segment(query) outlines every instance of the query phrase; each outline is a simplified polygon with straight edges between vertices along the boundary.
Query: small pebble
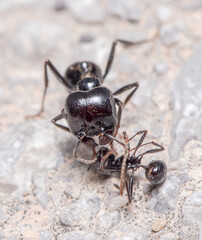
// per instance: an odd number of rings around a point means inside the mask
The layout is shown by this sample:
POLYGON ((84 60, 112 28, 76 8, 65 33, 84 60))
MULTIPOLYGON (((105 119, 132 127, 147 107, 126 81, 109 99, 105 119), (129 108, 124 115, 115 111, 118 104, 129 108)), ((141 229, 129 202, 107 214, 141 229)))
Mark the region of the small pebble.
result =
POLYGON ((103 1, 95 0, 78 0, 76 1, 68 0, 68 8, 72 13, 75 18, 82 22, 91 23, 101 23, 106 18, 107 14, 107 13, 102 2, 103 1))
POLYGON ((67 9, 66 2, 64 0, 60 0, 58 1, 57 1, 54 7, 55 11, 59 11, 57 12, 62 11, 67 9))
POLYGON ((168 21, 172 16, 173 14, 170 8, 166 6, 161 5, 159 6, 158 6, 156 10, 158 19, 162 22, 168 21))
POLYGON ((154 232, 158 232, 162 230, 166 225, 166 220, 161 218, 157 218, 159 219, 155 219, 152 226, 152 231, 154 232))
POLYGON ((155 72, 159 75, 163 75, 164 74, 168 71, 168 67, 166 63, 162 61, 157 63, 156 63, 154 67, 155 72))
POLYGON ((87 43, 92 42, 94 40, 95 36, 91 33, 85 33, 81 35, 80 38, 80 42, 87 43))
POLYGON ((178 36, 178 32, 177 29, 173 26, 163 26, 160 31, 160 36, 164 44, 168 47, 169 47, 176 44, 176 42, 177 44, 179 40, 178 36))
POLYGON ((139 1, 129 0, 125 1, 119 0, 109 0, 108 3, 108 8, 110 13, 117 16, 122 19, 135 22, 141 21, 140 20, 142 16, 143 7, 141 5, 139 1))

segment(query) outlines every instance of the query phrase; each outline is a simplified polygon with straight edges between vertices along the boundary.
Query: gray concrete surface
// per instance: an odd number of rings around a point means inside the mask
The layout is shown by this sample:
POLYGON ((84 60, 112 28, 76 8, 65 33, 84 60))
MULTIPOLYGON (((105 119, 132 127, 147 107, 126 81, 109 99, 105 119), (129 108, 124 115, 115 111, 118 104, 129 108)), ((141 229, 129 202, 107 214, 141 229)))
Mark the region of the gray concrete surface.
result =
POLYGON ((141 240, 195 240, 202 239, 202 198, 201 194, 202 126, 201 121, 202 103, 202 42, 202 4, 200 0, 189 1, 157 0, 153 1, 113 0, 106 1, 92 0, 54 0, 50 1, 18 0, 0 0, 0 7, 0 144, 0 239, 15 240, 19 239, 62 240, 84 239, 141 240), (43 62, 48 57, 62 74, 71 63, 81 60, 89 60, 98 64, 104 72, 112 41, 117 38, 133 41, 151 38, 160 25, 159 37, 153 42, 138 46, 125 47, 118 44, 113 66, 104 84, 113 91, 124 85, 139 80, 140 87, 131 101, 124 109, 120 132, 125 129, 130 135, 139 130, 148 129, 148 140, 157 141, 165 147, 165 151, 145 158, 145 162, 159 158, 168 164, 168 177, 164 184, 153 189, 146 180, 143 171, 139 171, 135 176, 134 197, 131 205, 127 205, 126 192, 122 198, 112 184, 119 184, 119 178, 100 176, 93 167, 87 172, 88 166, 74 160, 71 154, 77 139, 52 125, 49 121, 61 112, 67 92, 50 73, 50 85, 47 96, 45 113, 39 118, 26 120, 25 116, 36 112, 39 108, 43 85, 43 62))

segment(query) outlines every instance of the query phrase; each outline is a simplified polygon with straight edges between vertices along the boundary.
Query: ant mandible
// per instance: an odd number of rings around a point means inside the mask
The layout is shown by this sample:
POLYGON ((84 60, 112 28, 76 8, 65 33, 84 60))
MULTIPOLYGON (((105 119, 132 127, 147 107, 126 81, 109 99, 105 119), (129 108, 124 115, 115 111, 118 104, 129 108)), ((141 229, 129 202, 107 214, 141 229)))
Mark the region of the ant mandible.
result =
MULTIPOLYGON (((45 85, 42 98, 40 111, 35 115, 27 117, 30 118, 39 116, 43 113, 46 94, 49 82, 47 69, 48 71, 48 66, 54 75, 55 75, 56 79, 68 89, 70 93, 67 97, 65 101, 64 107, 59 115, 52 119, 52 123, 58 127, 72 134, 77 137, 79 141, 87 145, 93 152, 91 159, 88 163, 94 162, 95 153, 96 153, 95 149, 98 144, 95 142, 94 137, 98 136, 99 145, 111 144, 112 147, 113 140, 109 136, 116 137, 120 124, 122 109, 131 98, 136 91, 139 85, 138 82, 131 83, 122 87, 113 93, 108 88, 101 86, 101 85, 109 72, 113 62, 116 46, 118 42, 128 45, 139 45, 153 40, 156 38, 156 34, 153 38, 136 42, 131 42, 118 39, 113 42, 108 60, 104 74, 102 75, 100 68, 94 63, 87 61, 76 62, 68 67, 63 77, 49 59, 44 62, 44 81, 45 85), (116 97, 118 95, 131 89, 133 90, 128 95, 123 102, 116 97), (64 119, 67 121, 68 127, 57 123, 60 119, 64 119), (117 113, 116 105, 119 108, 117 113)), ((76 150, 74 156, 78 161, 79 159, 76 154, 76 150)), ((81 161, 86 163, 88 161, 81 161)))

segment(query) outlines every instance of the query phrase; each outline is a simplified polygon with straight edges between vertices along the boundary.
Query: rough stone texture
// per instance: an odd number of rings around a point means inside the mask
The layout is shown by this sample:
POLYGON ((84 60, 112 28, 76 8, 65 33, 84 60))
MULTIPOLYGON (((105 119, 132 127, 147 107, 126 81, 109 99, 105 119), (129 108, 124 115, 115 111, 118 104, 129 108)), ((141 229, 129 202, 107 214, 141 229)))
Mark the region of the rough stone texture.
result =
POLYGON ((85 226, 88 224, 92 224, 92 221, 99 211, 100 207, 100 201, 96 194, 92 192, 92 193, 88 191, 84 191, 81 196, 76 202, 71 204, 68 208, 61 211, 59 216, 61 224, 65 226, 71 227, 78 226, 85 226))
MULTIPOLYGON (((20 196, 30 190, 31 184, 31 179, 32 175, 42 170, 51 169, 56 167, 62 159, 57 152, 57 149, 54 138, 54 133, 50 125, 46 122, 37 123, 35 122, 29 122, 11 127, 7 133, 1 137, 0 142, 0 160, 1 168, 0 177, 1 181, 0 186, 0 191, 5 194, 12 194, 20 196), (47 155, 49 156, 47 159, 47 155)), ((40 182, 38 186, 42 187, 40 182)))
POLYGON ((161 235, 159 239, 160 240, 175 240, 175 238, 174 234, 170 233, 162 235, 161 235))
POLYGON ((98 217, 97 222, 97 228, 99 232, 100 230, 101 234, 103 230, 109 229, 113 227, 114 226, 118 225, 118 223, 119 223, 121 219, 121 215, 120 212, 116 211, 115 212, 107 213, 105 213, 98 217))
POLYGON ((103 238, 98 235, 94 233, 92 233, 85 231, 74 231, 74 232, 63 234, 58 235, 57 240, 69 240, 67 239, 76 240, 102 240, 103 238))
POLYGON ((119 1, 113 0, 109 0, 108 3, 109 12, 112 14, 125 20, 133 21, 135 22, 140 20, 142 15, 143 7, 140 2, 131 0, 126 1, 118 0, 119 1))
POLYGON ((107 204, 109 209, 112 211, 119 209, 123 207, 127 204, 127 199, 122 197, 118 195, 111 195, 109 196, 108 197, 107 204))
POLYGON ((41 205, 43 208, 47 208, 46 207, 48 203, 48 196, 45 184, 46 184, 46 175, 43 173, 40 172, 35 175, 34 174, 33 180, 33 184, 35 189, 34 190, 34 195, 35 195, 37 200, 41 205))
POLYGON ((39 240, 52 240, 53 239, 53 235, 52 234, 49 230, 45 230, 41 229, 39 232, 39 240))
POLYGON ((157 63, 156 63, 154 67, 154 69, 158 75, 162 75, 166 73, 168 71, 168 67, 166 63, 162 61, 157 63))
POLYGON ((42 24, 41 22, 37 21, 30 21, 26 23, 17 27, 15 37, 14 35, 11 41, 11 44, 16 55, 22 58, 30 58, 37 57, 42 56, 40 57, 46 58, 47 54, 52 51, 60 50, 61 49, 56 47, 61 45, 61 39, 65 38, 69 37, 68 36, 64 29, 52 24, 42 24))
POLYGON ((176 28, 177 27, 173 26, 166 25, 162 27, 160 31, 160 36, 164 44, 169 47, 170 46, 171 46, 177 43, 178 41, 178 33, 176 28))
MULTIPOLYGON (((0 0, 0 64, 1 68, 0 75, 0 239, 17 240, 53 240, 81 239, 142 240, 174 240, 178 239, 189 240, 202 239, 201 202, 201 185, 202 128, 201 121, 202 83, 202 47, 201 40, 202 10, 200 0, 175 1, 171 0, 153 1, 109 1, 87 0, 83 1, 57 0, 35 0, 0 0), (142 164, 146 164, 152 160, 164 160, 168 166, 168 178, 162 185, 155 187, 149 184, 145 178, 143 168, 134 175, 134 193, 132 203, 128 206, 126 191, 122 197, 113 184, 120 184, 120 178, 99 175, 93 165, 88 172, 88 166, 73 159, 72 152, 77 140, 71 135, 62 131, 51 124, 51 120, 60 113, 68 93, 48 69, 49 85, 44 113, 40 118, 26 120, 24 116, 38 112, 43 89, 44 61, 48 57, 62 75, 71 63, 82 60, 90 60, 99 65, 104 72, 112 41, 118 38, 136 42, 145 39, 150 39, 156 32, 159 26, 159 35, 156 40, 145 44, 126 47, 122 44, 118 44, 111 70, 104 83, 112 92, 125 85, 137 81, 141 84, 139 89, 123 111, 120 133, 125 130, 131 135, 137 131, 147 129, 148 133, 146 141, 155 141, 165 146, 165 151, 145 156, 142 164), (166 219, 166 226, 158 232, 152 232, 152 226, 159 219, 166 219)), ((124 101, 124 94, 118 97, 124 101)))
POLYGON ((197 225, 198 222, 199 226, 199 230, 202 225, 202 190, 197 190, 199 191, 194 192, 191 196, 186 199, 183 206, 182 211, 184 215, 184 221, 186 225, 197 225))
POLYGON ((73 15, 80 21, 90 23, 99 23, 103 21, 107 15, 103 5, 101 1, 97 0, 82 0, 74 1, 68 0, 68 7, 73 15))
POLYGON ((115 229, 111 231, 107 237, 110 240, 116 239, 119 240, 143 240, 147 238, 146 234, 144 230, 144 228, 141 228, 136 226, 120 225, 119 228, 115 228, 115 229))
POLYGON ((202 116, 202 104, 201 106, 202 98, 201 94, 202 90, 201 78, 202 80, 202 42, 196 48, 193 54, 185 65, 180 72, 178 76, 174 82, 172 86, 172 94, 173 98, 172 102, 174 110, 172 135, 173 139, 171 144, 170 149, 171 160, 176 161, 179 157, 180 153, 183 147, 189 140, 194 139, 202 141, 202 129, 200 120, 202 116))
POLYGON ((169 20, 173 15, 172 10, 168 7, 163 5, 159 5, 156 10, 158 19, 163 22, 165 22, 169 20))
POLYGON ((147 207, 150 209, 154 209, 156 211, 160 213, 165 213, 171 210, 172 211, 175 209, 179 194, 180 188, 183 184, 189 180, 189 178, 187 175, 183 176, 178 176, 172 175, 167 177, 166 182, 159 186, 158 186, 152 190, 152 194, 153 198, 147 203, 147 207))

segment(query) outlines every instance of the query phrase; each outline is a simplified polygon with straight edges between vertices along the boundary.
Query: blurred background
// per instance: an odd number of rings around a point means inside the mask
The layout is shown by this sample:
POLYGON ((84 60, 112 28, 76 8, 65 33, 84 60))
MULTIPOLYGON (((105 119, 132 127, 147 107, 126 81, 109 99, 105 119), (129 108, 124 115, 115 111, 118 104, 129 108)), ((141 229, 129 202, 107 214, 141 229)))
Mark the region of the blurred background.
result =
POLYGON ((0 169, 0 239, 102 239, 132 239, 200 239, 200 203, 194 204, 202 199, 200 169, 202 149, 201 105, 202 77, 202 30, 202 2, 198 0, 157 0, 153 1, 119 0, 50 0, 0 0, 0 169), (72 157, 72 151, 77 139, 50 124, 51 119, 60 113, 67 95, 67 90, 57 82, 51 72, 49 72, 50 82, 45 105, 45 113, 39 118, 26 120, 24 116, 36 113, 39 110, 44 83, 44 61, 49 58, 62 75, 69 65, 77 61, 89 60, 99 65, 104 72, 113 40, 120 39, 136 42, 152 38, 159 31, 155 41, 140 45, 125 47, 118 43, 112 68, 104 83, 112 92, 127 84, 138 81, 140 86, 137 92, 124 110, 121 128, 131 134, 144 129, 148 130, 148 140, 155 140, 167 149, 153 157, 165 161, 169 167, 168 181, 157 189, 151 189, 146 182, 142 171, 137 177, 138 184, 135 188, 134 203, 126 208, 127 197, 120 197, 113 184, 119 184, 119 179, 99 176, 93 168, 88 173, 86 165, 76 162, 72 157), (155 232, 154 224, 159 226, 163 221, 162 228, 155 232))

